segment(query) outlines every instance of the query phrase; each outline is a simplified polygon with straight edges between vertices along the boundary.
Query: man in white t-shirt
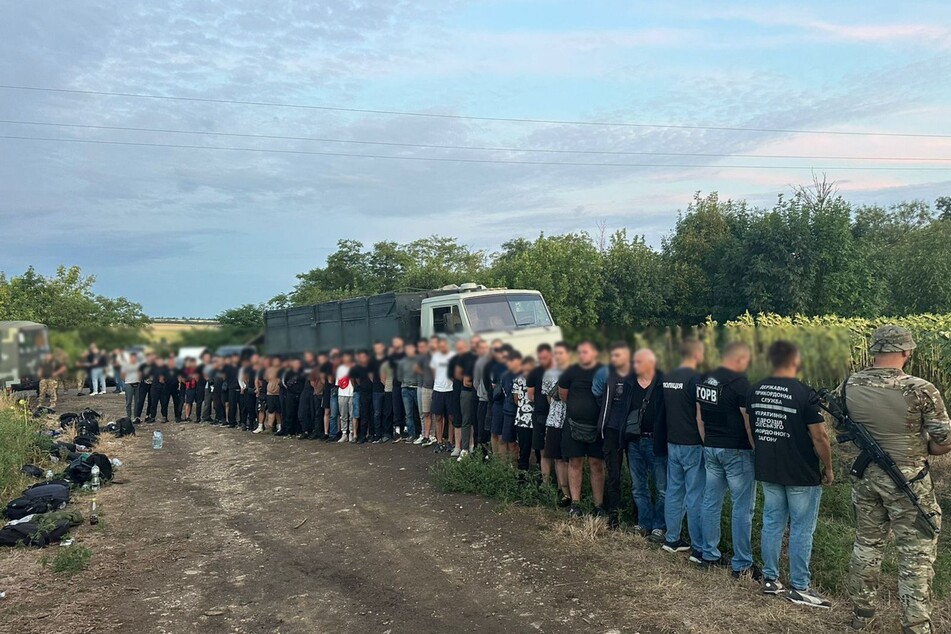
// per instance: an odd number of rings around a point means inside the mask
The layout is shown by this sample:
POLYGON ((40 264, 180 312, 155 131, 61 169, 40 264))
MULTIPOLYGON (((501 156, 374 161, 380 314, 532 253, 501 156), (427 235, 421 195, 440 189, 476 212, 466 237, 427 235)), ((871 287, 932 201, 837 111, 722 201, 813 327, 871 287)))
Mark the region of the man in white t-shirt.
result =
MULTIPOLYGON (((450 351, 449 343, 447 337, 441 336, 438 343, 438 349, 431 354, 430 366, 433 372, 434 380, 432 403, 432 414, 436 422, 436 436, 437 442, 442 443, 446 429, 446 425, 452 413, 452 400, 453 382, 449 372, 450 363, 454 355, 450 351)), ((442 444, 438 444, 435 451, 439 452, 445 449, 442 444)))
POLYGON ((335 375, 336 380, 339 415, 339 424, 340 438, 338 442, 353 442, 355 438, 351 428, 352 416, 352 404, 354 388, 349 376, 352 359, 352 355, 344 353, 335 375))

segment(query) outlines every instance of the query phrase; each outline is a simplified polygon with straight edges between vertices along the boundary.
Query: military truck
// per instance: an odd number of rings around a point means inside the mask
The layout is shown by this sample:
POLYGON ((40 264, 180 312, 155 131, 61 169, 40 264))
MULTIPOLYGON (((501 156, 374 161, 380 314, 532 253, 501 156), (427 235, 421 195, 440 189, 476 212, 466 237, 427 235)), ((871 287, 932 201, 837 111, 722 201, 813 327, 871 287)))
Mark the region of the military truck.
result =
POLYGON ((36 389, 38 385, 37 370, 44 354, 50 351, 48 331, 45 325, 28 321, 0 321, 0 390, 9 388, 15 391, 36 389))
POLYGON ((369 349, 375 341, 388 342, 397 335, 409 342, 434 335, 445 335, 452 339, 477 335, 489 340, 500 338, 525 354, 535 354, 536 346, 542 343, 552 344, 561 339, 561 330, 554 322, 542 294, 534 290, 490 289, 476 284, 449 285, 429 291, 395 292, 264 312, 266 351, 271 354, 300 354, 306 351, 325 352, 333 348, 348 350, 369 349))

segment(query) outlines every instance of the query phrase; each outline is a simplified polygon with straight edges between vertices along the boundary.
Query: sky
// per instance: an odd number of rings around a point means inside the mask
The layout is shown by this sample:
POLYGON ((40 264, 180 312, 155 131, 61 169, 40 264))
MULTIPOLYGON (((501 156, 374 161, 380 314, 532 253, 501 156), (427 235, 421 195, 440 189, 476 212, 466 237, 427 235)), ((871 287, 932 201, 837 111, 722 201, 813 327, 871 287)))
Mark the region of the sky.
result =
POLYGON ((475 248, 493 250, 507 239, 565 232, 625 229, 657 246, 698 190, 766 206, 822 172, 854 203, 886 204, 951 194, 951 2, 729 2, 365 0, 90 1, 0 2, 0 171, 0 272, 19 274, 29 266, 50 275, 59 264, 77 264, 97 277, 96 292, 139 301, 150 316, 210 317, 231 306, 262 302, 293 287, 296 274, 322 265, 340 239, 409 241, 432 234, 452 235, 475 248))

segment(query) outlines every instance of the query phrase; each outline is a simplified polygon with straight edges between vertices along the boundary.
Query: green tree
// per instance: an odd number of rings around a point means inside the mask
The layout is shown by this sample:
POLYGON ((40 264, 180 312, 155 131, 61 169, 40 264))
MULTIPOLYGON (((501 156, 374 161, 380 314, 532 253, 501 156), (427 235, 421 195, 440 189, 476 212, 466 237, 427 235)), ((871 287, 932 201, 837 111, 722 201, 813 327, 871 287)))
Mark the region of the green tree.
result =
POLYGON ((611 236, 609 243, 602 255, 603 287, 600 322, 607 331, 630 332, 634 329, 642 329, 647 325, 656 325, 670 318, 663 290, 665 278, 661 256, 647 245, 641 235, 628 240, 626 230, 620 230, 611 236))

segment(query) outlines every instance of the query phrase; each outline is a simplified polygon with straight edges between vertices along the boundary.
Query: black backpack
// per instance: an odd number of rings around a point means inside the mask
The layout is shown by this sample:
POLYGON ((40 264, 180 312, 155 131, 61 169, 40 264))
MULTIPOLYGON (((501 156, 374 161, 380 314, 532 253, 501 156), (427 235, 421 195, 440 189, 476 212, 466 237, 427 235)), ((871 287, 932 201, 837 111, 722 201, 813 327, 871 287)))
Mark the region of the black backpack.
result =
POLYGON ((92 449, 96 445, 98 441, 98 437, 94 436, 81 435, 77 435, 74 439, 74 445, 77 446, 77 450, 79 450, 78 447, 83 447, 88 449, 92 449))
POLYGON ((116 428, 114 432, 117 438, 120 438, 126 436, 132 436, 136 435, 136 430, 132 420, 127 417, 123 417, 116 421, 115 424, 116 428))
POLYGON ((56 481, 44 482, 36 484, 25 490, 21 496, 8 503, 4 511, 4 516, 8 519, 14 520, 22 518, 28 515, 43 513, 58 510, 66 506, 69 500, 69 484, 61 479, 56 481))
POLYGON ((63 476, 67 480, 75 486, 81 486, 92 479, 91 473, 93 465, 98 465, 100 470, 100 481, 104 483, 112 479, 113 473, 113 467, 111 462, 106 455, 99 453, 84 453, 70 463, 63 476))
POLYGON ((76 435, 84 437, 98 438, 101 432, 98 421, 94 419, 81 417, 75 424, 76 435))
POLYGON ((82 523, 82 515, 76 512, 56 512, 27 516, 17 521, 9 523, 0 528, 0 546, 15 547, 21 545, 32 546, 41 548, 61 540, 70 530, 72 526, 82 523))
POLYGON ((72 412, 68 412, 60 415, 59 419, 60 423, 60 427, 64 430, 73 425, 80 419, 79 414, 72 412))

